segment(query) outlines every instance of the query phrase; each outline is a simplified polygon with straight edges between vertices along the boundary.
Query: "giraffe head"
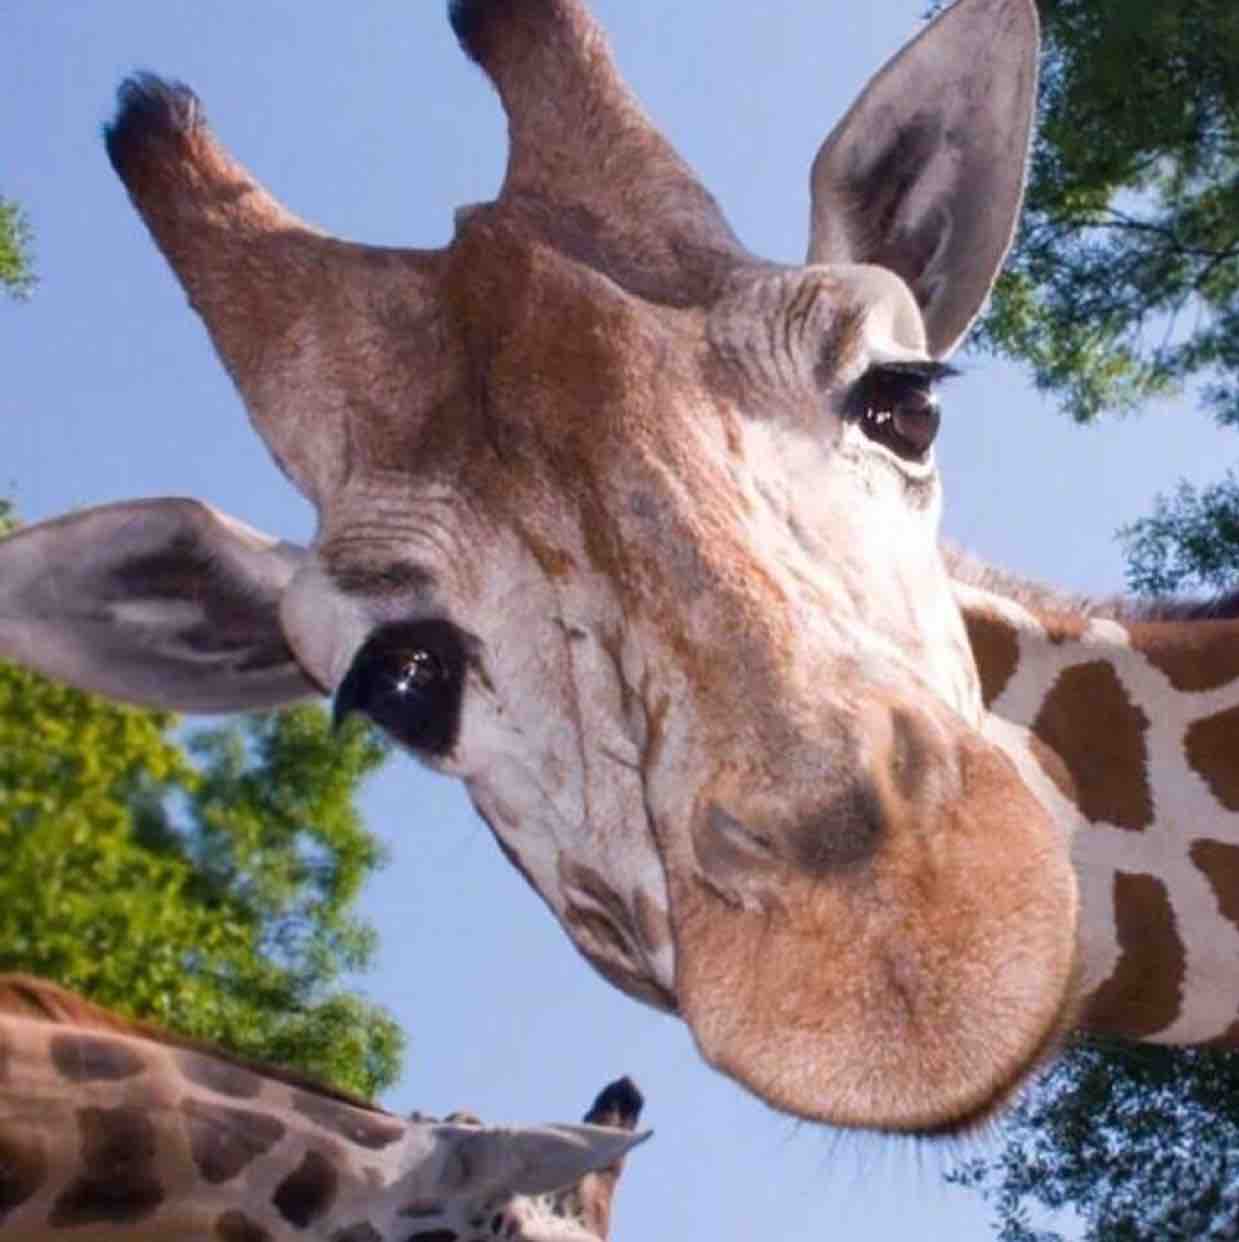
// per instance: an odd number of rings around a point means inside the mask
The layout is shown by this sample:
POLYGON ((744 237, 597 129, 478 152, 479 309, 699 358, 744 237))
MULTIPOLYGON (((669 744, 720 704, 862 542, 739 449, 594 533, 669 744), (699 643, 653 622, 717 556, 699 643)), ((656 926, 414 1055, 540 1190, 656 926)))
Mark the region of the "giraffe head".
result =
POLYGON ((880 72, 815 158, 808 263, 786 268, 754 258, 621 82, 581 0, 455 0, 450 15, 463 47, 496 85, 510 122, 510 162, 497 200, 459 211, 454 241, 440 251, 381 250, 325 237, 286 212, 215 141, 191 92, 144 77, 127 82, 107 141, 114 165, 209 331, 275 461, 318 508, 319 533, 308 551, 272 541, 194 501, 146 501, 89 511, 18 534, 0 552, 0 650, 71 681, 127 699, 202 711, 264 706, 315 691, 335 696, 336 713, 364 712, 427 763, 461 778, 503 848, 601 973, 634 996, 682 1015, 709 1060, 782 1110, 846 1124, 923 1130, 959 1125, 999 1100, 1061 1029, 1072 986, 1077 901, 1065 844, 1006 759, 982 739, 977 673, 937 544, 936 380, 985 297, 1008 246, 1020 202, 1035 81, 1036 21, 1031 0, 960 0, 880 72))

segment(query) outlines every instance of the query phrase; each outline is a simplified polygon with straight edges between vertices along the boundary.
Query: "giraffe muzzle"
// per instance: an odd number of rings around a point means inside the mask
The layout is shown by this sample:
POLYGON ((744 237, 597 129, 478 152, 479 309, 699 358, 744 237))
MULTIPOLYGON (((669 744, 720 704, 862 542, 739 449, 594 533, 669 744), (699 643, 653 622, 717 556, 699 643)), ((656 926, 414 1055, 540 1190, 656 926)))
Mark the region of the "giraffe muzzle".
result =
POLYGON ((884 739, 866 762, 844 774, 818 811, 791 823, 764 817, 765 800, 711 800, 700 807, 691 834, 691 865, 669 867, 678 1005, 706 1058, 772 1105, 809 1119, 850 1126, 923 1132, 957 1129, 988 1115, 1044 1056, 1074 1016, 1077 893, 1066 842, 1003 755, 940 711, 935 719, 905 706, 880 705, 866 713, 864 737, 884 739))

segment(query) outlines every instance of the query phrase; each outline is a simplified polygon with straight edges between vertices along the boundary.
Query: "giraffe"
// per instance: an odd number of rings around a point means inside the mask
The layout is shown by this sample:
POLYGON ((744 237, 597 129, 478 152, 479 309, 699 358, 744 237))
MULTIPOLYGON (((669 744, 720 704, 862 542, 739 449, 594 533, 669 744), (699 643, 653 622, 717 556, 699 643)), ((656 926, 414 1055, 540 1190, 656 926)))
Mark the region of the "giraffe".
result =
POLYGON ((633 1135, 642 1105, 641 1095, 626 1077, 603 1089, 581 1126, 485 1127, 467 1114, 400 1119, 361 1099, 280 1068, 249 1064, 210 1046, 120 1017, 42 979, 0 975, 0 1238, 36 1242, 66 1235, 90 1242, 173 1238, 241 1242, 272 1242, 295 1238, 336 1242, 479 1242, 494 1238, 546 1242, 606 1242, 611 1202, 626 1151, 648 1135, 633 1135))
POLYGON ((778 1109, 813 1120, 880 1129, 948 1131, 988 1115, 1079 1022, 1145 1038, 1233 1040, 1239 976, 1207 941, 1232 932, 1235 814, 1225 757, 1237 734, 1233 620, 1076 606, 981 570, 939 544, 938 389, 1006 254, 1020 206, 1036 82, 1037 20, 1032 0, 957 0, 876 75, 813 159, 807 263, 788 267, 754 257, 621 80, 583 0, 452 0, 448 15, 464 50, 496 87, 509 122, 509 162, 496 199, 460 209, 452 242, 438 251, 370 247, 325 236, 286 210, 217 142, 189 88, 141 75, 124 84, 106 142, 115 170, 198 313, 274 461, 316 507, 320 526, 308 549, 263 534, 195 499, 142 500, 86 510, 23 531, 0 544, 0 653, 91 690, 188 711, 232 711, 328 693, 338 717, 363 712, 423 762, 461 779, 499 845, 596 970, 633 997, 683 1018, 706 1060, 778 1109), (1150 812, 1114 822, 1115 794, 1145 782, 1150 812))

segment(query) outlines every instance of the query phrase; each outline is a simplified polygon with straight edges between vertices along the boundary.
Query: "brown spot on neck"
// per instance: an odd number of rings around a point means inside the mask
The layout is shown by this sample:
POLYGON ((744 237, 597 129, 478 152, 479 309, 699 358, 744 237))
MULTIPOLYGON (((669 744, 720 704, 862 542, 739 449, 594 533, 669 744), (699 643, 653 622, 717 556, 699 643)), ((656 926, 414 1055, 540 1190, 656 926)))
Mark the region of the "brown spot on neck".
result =
POLYGON ((57 1199, 49 1215, 49 1223, 54 1229, 94 1225, 132 1225, 155 1211, 165 1198, 156 1165, 156 1133, 151 1117, 135 1107, 106 1108, 82 1108, 76 1113, 81 1139, 82 1172, 57 1199))
POLYGON ((1177 691, 1200 692, 1218 688, 1239 679, 1239 621, 1191 620, 1175 622, 1141 622, 1127 625, 1132 646, 1167 677, 1177 691))
POLYGON ((1202 838, 1194 841, 1190 848, 1190 856, 1193 863, 1204 875, 1215 895, 1222 916, 1239 928, 1239 846, 1202 838))
POLYGON ((965 609, 962 614, 980 679, 983 702, 987 708, 998 698, 1016 671, 1019 661, 1019 647, 1017 631, 1009 623, 989 613, 969 609, 965 609))
POLYGON ((268 1152, 286 1133, 286 1126, 277 1119, 261 1113, 225 1106, 187 1097, 181 1106, 187 1120, 192 1158, 205 1181, 212 1185, 220 1185, 238 1176, 252 1161, 268 1152))
POLYGON ((336 1196, 338 1188, 338 1174, 327 1158, 317 1151, 309 1150, 299 1166, 282 1181, 273 1194, 272 1201, 282 1217, 296 1228, 303 1229, 328 1211, 336 1196))
POLYGON ((1032 724, 1032 733, 1055 752, 1069 773, 1076 803, 1087 819, 1137 831, 1147 828, 1153 820, 1153 803, 1146 770, 1147 758, 1145 736, 1150 722, 1144 711, 1132 702, 1111 665, 1101 660, 1070 666, 1059 675, 1032 724))
POLYGON ((1197 721, 1190 726, 1185 737, 1185 751, 1192 768, 1204 779, 1214 797, 1229 811, 1239 812, 1239 706, 1197 721))
POLYGON ((121 1039, 104 1034, 65 1032, 56 1034, 51 1038, 49 1048, 51 1059, 58 1072, 71 1082, 114 1081, 136 1076, 144 1069, 144 1061, 137 1051, 121 1039))
POLYGON ((1180 1014, 1187 959, 1165 883, 1153 875, 1116 873, 1113 890, 1113 906, 1120 956, 1112 975, 1087 1000, 1083 1025, 1090 1031, 1135 1039, 1148 1038, 1166 1029, 1180 1014))

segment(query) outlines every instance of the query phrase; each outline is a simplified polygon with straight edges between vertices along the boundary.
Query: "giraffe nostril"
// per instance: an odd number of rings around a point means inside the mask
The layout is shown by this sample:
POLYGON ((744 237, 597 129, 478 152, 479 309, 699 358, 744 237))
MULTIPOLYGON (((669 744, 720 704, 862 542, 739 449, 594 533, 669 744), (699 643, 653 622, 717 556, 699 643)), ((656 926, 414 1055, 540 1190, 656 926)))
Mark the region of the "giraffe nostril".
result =
POLYGON ((731 887, 741 887, 740 878, 783 866, 818 876, 869 859, 877 849, 886 817, 875 783, 858 774, 830 800, 829 804, 802 815, 771 823, 747 822, 717 804, 710 804, 693 831, 696 857, 706 875, 731 887))
POLYGON ((874 783, 863 774, 858 774, 834 798, 829 805, 812 817, 801 820, 787 831, 785 853, 800 869, 813 874, 823 874, 868 860, 873 856, 882 837, 886 817, 881 798, 874 783))

